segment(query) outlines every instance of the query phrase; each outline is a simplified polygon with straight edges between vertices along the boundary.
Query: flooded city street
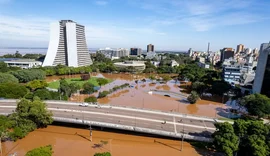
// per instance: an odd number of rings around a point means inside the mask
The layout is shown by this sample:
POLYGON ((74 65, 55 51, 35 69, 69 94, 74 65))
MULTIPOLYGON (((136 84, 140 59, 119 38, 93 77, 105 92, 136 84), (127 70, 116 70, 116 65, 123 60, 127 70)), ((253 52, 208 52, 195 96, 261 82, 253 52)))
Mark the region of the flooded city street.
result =
MULTIPOLYGON (((199 115, 204 116, 215 117, 219 117, 218 110, 225 108, 226 106, 219 102, 215 102, 218 100, 198 100, 196 104, 191 104, 178 98, 166 97, 162 95, 158 95, 154 94, 152 95, 147 92, 154 89, 168 91, 176 92, 180 93, 181 88, 179 82, 175 82, 175 80, 171 80, 165 84, 153 83, 148 78, 150 74, 141 74, 137 75, 129 74, 116 74, 98 73, 93 76, 103 77, 115 80, 111 83, 101 87, 100 91, 104 90, 108 90, 116 85, 120 85, 126 83, 128 83, 133 86, 129 88, 124 88, 124 89, 111 94, 104 98, 98 100, 99 103, 104 104, 118 105, 148 109, 153 109, 165 111, 179 112, 183 113, 199 115), (139 81, 136 85, 135 80, 141 80, 145 78, 147 81, 145 82, 139 81)), ((90 95, 75 95, 70 98, 70 101, 82 101, 90 95)), ((71 77, 78 77, 81 75, 74 75, 71 77)), ((93 94, 97 97, 97 92, 93 94)), ((58 76, 53 79, 59 78, 58 76)), ((184 92, 181 93, 185 94, 184 92)))
POLYGON ((91 143, 89 140, 89 130, 85 129, 63 127, 59 126, 48 126, 47 128, 35 130, 36 131, 32 132, 23 139, 19 140, 16 142, 5 142, 2 144, 3 150, 3 156, 7 156, 8 154, 17 153, 17 156, 23 156, 28 151, 34 148, 51 144, 53 148, 54 153, 52 154, 55 156, 91 156, 98 152, 111 152, 112 155, 117 156, 147 156, 151 155, 156 156, 163 156, 167 155, 172 156, 176 156, 180 155, 191 156, 203 155, 203 153, 207 151, 196 149, 186 142, 184 142, 183 147, 183 151, 180 151, 181 145, 181 141, 164 139, 149 137, 137 136, 125 134, 107 132, 99 131, 93 131, 93 139, 91 143), (101 141, 106 143, 101 145, 101 141))

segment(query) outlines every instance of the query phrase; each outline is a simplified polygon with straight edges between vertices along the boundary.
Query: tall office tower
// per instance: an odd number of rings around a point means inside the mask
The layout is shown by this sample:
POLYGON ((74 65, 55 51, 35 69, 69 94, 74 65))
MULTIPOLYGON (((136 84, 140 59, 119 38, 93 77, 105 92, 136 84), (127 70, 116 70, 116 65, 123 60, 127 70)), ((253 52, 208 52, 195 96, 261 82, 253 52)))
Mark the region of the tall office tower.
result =
POLYGON ((270 96, 270 43, 265 43, 261 44, 259 57, 258 62, 256 69, 256 73, 253 86, 253 92, 255 93, 259 93, 267 95, 269 98, 270 96))
POLYGON ((258 53, 258 49, 256 48, 255 47, 252 51, 253 54, 257 54, 258 53))
POLYGON ((148 45, 147 46, 147 52, 154 52, 154 45, 150 44, 148 45))
POLYGON ((210 54, 210 42, 208 42, 207 55, 206 59, 209 60, 210 54))
POLYGON ((45 59, 42 66, 55 66, 59 64, 75 67, 91 65, 92 63, 89 52, 87 46, 85 36, 85 31, 84 26, 80 25, 76 23, 71 20, 62 20, 60 21, 55 23, 51 23, 50 28, 50 40, 49 45, 45 59))
POLYGON ((220 61, 222 62, 226 59, 228 59, 232 57, 233 59, 234 55, 234 49, 232 48, 224 48, 221 50, 221 54, 220 61))
POLYGON ((243 52, 244 50, 244 45, 243 44, 239 44, 238 46, 237 44, 237 48, 236 53, 243 52))
POLYGON ((188 51, 189 56, 192 57, 193 53, 193 51, 191 47, 188 51))
POLYGON ((130 51, 130 55, 136 56, 134 55, 138 56, 142 54, 142 52, 141 48, 131 48, 130 51))
POLYGON ((250 54, 252 51, 252 49, 251 48, 247 48, 244 50, 246 54, 250 54))
POLYGON ((209 52, 210 48, 210 43, 208 41, 208 47, 207 52, 208 56, 209 54, 210 50, 209 52))

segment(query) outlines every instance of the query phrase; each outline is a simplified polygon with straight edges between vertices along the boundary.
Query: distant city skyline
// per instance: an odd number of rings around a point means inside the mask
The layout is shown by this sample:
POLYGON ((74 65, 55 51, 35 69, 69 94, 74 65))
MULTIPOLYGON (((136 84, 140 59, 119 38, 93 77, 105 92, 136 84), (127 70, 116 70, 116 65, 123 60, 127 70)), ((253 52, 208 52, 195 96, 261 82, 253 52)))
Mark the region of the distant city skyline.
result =
POLYGON ((243 44, 247 48, 259 48, 260 44, 269 41, 270 32, 267 30, 270 23, 269 17, 264 16, 270 13, 268 7, 270 2, 266 0, 259 1, 251 0, 225 0, 213 1, 207 0, 203 1, 199 0, 138 0, 83 0, 79 2, 74 0, 67 1, 59 0, 36 1, 32 0, 23 1, 15 0, 0 0, 0 47, 48 47, 49 43, 49 31, 50 23, 66 19, 74 20, 86 27, 86 37, 88 48, 99 48, 103 47, 124 48, 138 47, 144 49, 150 42, 155 46, 155 50, 165 50, 186 51, 190 48, 200 51, 207 51, 208 42, 211 42, 210 51, 216 51, 228 47, 236 49, 238 44, 243 44))

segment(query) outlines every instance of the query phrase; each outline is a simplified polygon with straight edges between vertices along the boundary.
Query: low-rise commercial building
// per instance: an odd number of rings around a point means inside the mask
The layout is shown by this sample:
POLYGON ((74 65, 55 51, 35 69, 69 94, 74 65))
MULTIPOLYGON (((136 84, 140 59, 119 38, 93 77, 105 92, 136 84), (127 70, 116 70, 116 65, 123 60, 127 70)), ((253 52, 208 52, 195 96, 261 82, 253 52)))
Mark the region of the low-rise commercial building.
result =
POLYGON ((42 65, 42 62, 31 59, 15 59, 17 60, 12 60, 4 61, 8 66, 13 67, 19 67, 25 69, 27 69, 37 67, 42 65))
POLYGON ((118 62, 114 63, 115 67, 120 68, 129 68, 134 69, 134 71, 142 72, 145 68, 145 62, 143 61, 127 61, 123 62, 118 62))

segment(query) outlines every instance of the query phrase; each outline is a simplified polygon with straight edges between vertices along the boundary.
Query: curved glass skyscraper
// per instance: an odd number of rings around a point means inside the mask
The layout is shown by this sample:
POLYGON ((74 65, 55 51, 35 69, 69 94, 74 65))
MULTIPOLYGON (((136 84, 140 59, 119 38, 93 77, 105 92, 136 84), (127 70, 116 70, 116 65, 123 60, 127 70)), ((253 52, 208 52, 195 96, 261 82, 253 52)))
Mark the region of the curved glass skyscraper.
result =
POLYGON ((61 20, 60 22, 52 23, 51 22, 50 31, 50 39, 47 54, 44 61, 42 66, 55 66, 59 64, 64 65, 75 67, 91 65, 92 63, 88 50, 85 37, 85 31, 84 26, 78 24, 70 20, 61 20))

